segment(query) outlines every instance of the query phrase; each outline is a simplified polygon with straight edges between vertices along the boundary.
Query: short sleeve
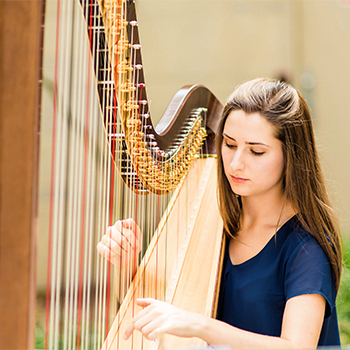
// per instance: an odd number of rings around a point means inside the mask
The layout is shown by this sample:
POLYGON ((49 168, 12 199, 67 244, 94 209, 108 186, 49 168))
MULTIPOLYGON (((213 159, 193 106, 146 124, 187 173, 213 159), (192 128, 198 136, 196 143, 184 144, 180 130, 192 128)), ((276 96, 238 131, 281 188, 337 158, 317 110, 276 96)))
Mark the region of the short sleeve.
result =
POLYGON ((286 264, 285 273, 285 280, 284 284, 286 301, 287 300, 295 296, 306 294, 321 294, 326 300, 326 312, 325 317, 329 317, 335 305, 336 294, 336 290, 329 261, 324 251, 314 237, 310 235, 304 236, 301 239, 299 243, 290 256, 286 264))

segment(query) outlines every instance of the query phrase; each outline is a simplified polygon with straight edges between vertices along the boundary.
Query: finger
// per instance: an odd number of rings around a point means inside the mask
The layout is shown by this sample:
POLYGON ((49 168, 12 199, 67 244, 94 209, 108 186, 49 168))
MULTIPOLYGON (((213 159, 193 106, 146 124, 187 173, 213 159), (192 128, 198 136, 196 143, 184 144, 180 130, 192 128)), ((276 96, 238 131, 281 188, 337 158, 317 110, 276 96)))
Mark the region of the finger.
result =
POLYGON ((135 329, 141 330, 147 323, 151 321, 152 320, 146 316, 149 314, 149 309, 147 309, 147 305, 148 306, 156 299, 148 298, 138 298, 136 301, 137 305, 138 305, 145 308, 136 315, 128 326, 123 336, 126 341, 131 335, 135 329))
POLYGON ((157 300, 150 298, 139 298, 135 300, 137 301, 136 302, 138 306, 145 307, 149 306, 149 305, 157 300))
POLYGON ((111 250, 107 247, 109 246, 107 246, 101 242, 100 241, 97 245, 97 249, 100 255, 106 258, 108 258, 111 254, 111 250))
POLYGON ((135 323, 131 322, 126 329, 124 333, 123 337, 125 340, 129 339, 135 329, 134 324, 135 323))
POLYGON ((142 329, 145 325, 151 321, 151 319, 148 314, 148 310, 144 309, 135 316, 132 321, 127 327, 123 336, 123 337, 126 341, 136 329, 137 330, 142 331, 142 329))
POLYGON ((101 255, 105 257, 108 260, 112 262, 112 263, 121 267, 125 265, 125 264, 129 264, 136 263, 137 256, 135 250, 131 250, 130 246, 128 246, 128 250, 124 249, 109 237, 104 237, 101 243, 103 246, 103 250, 101 255))
POLYGON ((161 327, 158 327, 156 326, 152 323, 151 323, 142 328, 142 332, 144 335, 148 340, 155 340, 159 338, 164 332, 162 332, 161 327))
POLYGON ((134 318, 134 328, 142 332, 145 337, 150 340, 154 340, 160 337, 167 330, 164 326, 166 322, 166 316, 161 309, 162 303, 156 300, 152 299, 143 299, 138 303, 142 305, 147 305, 137 316, 141 315, 139 318, 137 317, 134 318))
POLYGON ((126 254, 128 246, 125 246, 123 248, 122 242, 119 242, 112 238, 110 234, 108 233, 104 235, 101 240, 101 243, 111 251, 116 254, 121 255, 123 250, 126 254))
POLYGON ((139 250, 141 249, 141 244, 140 244, 142 236, 142 233, 140 229, 134 220, 130 218, 124 220, 123 221, 122 219, 121 224, 124 229, 128 229, 127 230, 129 242, 134 243, 135 248, 139 250))
POLYGON ((149 306, 154 299, 148 299, 138 298, 140 299, 136 299, 136 304, 140 306, 145 307, 143 309, 136 314, 133 318, 133 322, 134 324, 139 320, 144 317, 148 314, 150 313, 151 309, 146 307, 149 306), (140 305, 139 302, 139 301, 141 301, 140 305))
POLYGON ((121 250, 128 253, 135 251, 134 244, 134 240, 129 239, 128 236, 131 236, 129 231, 121 228, 121 224, 117 222, 115 225, 107 228, 107 232, 102 238, 102 242, 107 246, 113 251, 119 255, 123 254, 121 250))
POLYGON ((100 241, 97 245, 97 249, 99 254, 110 262, 116 265, 118 261, 119 263, 118 256, 108 248, 108 246, 106 246, 101 242, 100 241))
POLYGON ((108 250, 108 248, 104 246, 105 245, 101 242, 100 241, 97 245, 97 249, 99 254, 104 257, 106 257, 106 250, 108 250))
POLYGON ((136 223, 131 219, 127 219, 132 222, 125 222, 128 220, 120 220, 115 223, 111 228, 110 234, 112 238, 116 240, 125 250, 129 250, 140 252, 140 245, 138 237, 140 235, 137 231, 136 226, 137 227, 136 223))
POLYGON ((106 251, 108 251, 108 248, 101 242, 100 241, 97 245, 97 249, 100 254, 104 256, 106 251))

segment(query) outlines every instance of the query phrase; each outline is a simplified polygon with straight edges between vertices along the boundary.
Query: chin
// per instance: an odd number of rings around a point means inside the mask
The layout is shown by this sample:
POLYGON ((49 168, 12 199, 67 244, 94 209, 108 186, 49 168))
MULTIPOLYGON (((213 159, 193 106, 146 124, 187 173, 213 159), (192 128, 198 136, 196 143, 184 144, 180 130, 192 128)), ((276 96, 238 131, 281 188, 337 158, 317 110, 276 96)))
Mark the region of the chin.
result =
POLYGON ((247 195, 246 191, 241 190, 243 189, 236 188, 239 187, 234 185, 234 184, 231 184, 231 189, 234 195, 239 196, 247 196, 247 195))

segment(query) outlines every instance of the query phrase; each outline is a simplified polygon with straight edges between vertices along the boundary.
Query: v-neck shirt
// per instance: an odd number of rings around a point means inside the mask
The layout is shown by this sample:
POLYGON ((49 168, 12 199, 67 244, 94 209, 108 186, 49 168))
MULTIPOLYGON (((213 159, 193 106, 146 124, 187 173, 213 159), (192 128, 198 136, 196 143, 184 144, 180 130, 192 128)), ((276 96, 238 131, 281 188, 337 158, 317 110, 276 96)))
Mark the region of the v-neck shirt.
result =
POLYGON ((326 299, 326 308, 324 321, 318 345, 340 345, 339 333, 335 303, 336 295, 336 289, 329 261, 324 251, 316 239, 303 228, 297 218, 293 217, 284 224, 257 255, 240 264, 232 264, 229 254, 227 243, 221 280, 217 318, 238 328, 265 335, 280 336, 284 310, 287 300, 298 295, 318 293, 326 299))

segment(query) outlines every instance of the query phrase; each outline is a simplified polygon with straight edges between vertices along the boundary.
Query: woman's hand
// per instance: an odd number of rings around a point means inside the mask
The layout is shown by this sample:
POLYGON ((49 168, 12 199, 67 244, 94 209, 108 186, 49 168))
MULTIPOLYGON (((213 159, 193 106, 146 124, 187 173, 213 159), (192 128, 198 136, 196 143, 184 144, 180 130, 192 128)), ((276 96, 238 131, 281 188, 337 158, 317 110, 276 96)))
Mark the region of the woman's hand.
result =
POLYGON ((120 267, 124 266, 133 261, 136 256, 141 250, 141 232, 134 220, 129 218, 129 219, 117 221, 113 226, 108 227, 106 233, 98 244, 97 247, 98 253, 116 266, 120 267))
POLYGON ((150 340, 155 340, 165 333, 181 337, 193 337, 197 335, 196 330, 200 329, 204 316, 182 310, 170 304, 149 298, 144 299, 137 299, 137 305, 145 308, 137 314, 127 328, 124 335, 124 339, 128 339, 135 329, 142 332, 145 337, 150 340))

